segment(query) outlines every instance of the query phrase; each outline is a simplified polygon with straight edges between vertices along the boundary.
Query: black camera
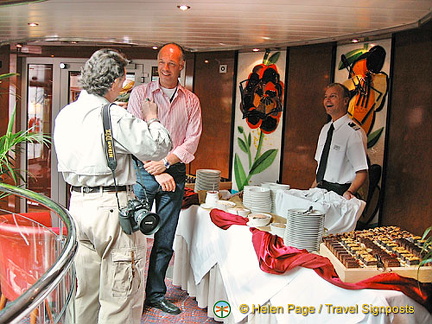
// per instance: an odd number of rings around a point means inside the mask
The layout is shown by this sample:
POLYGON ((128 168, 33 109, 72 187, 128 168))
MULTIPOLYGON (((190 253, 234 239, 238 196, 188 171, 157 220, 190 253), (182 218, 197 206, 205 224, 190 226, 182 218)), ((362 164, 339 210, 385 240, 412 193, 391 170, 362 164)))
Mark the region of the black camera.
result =
POLYGON ((120 224, 124 232, 129 235, 138 230, 139 230, 146 235, 150 235, 154 233, 159 229, 160 225, 160 218, 158 214, 151 212, 147 201, 142 201, 138 199, 129 200, 126 207, 120 208, 119 213, 119 218, 120 224))

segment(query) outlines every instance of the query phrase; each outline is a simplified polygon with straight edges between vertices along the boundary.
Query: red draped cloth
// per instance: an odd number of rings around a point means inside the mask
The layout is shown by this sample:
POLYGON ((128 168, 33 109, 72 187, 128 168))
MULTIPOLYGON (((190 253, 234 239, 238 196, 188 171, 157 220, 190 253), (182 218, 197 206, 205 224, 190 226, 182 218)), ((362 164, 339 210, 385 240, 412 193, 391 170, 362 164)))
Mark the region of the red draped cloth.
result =
MULTIPOLYGON (((382 289, 397 290, 402 292, 407 296, 413 299, 427 308, 429 312, 432 312, 432 284, 428 283, 421 283, 412 278, 403 277, 395 273, 384 273, 356 283, 347 283, 340 280, 332 264, 328 258, 289 246, 285 246, 282 238, 267 232, 262 231, 255 228, 251 228, 252 236, 252 242, 259 261, 260 268, 265 272, 275 274, 282 274, 298 266, 312 269, 325 280, 339 287, 346 289, 382 289)), ((231 214, 218 209, 214 209, 209 213, 213 223, 219 227, 226 230, 232 225, 246 225, 247 218, 231 214)))
POLYGON ((185 188, 182 202, 182 209, 185 209, 191 206, 192 205, 199 205, 199 197, 198 193, 195 193, 192 189, 188 188, 185 188))

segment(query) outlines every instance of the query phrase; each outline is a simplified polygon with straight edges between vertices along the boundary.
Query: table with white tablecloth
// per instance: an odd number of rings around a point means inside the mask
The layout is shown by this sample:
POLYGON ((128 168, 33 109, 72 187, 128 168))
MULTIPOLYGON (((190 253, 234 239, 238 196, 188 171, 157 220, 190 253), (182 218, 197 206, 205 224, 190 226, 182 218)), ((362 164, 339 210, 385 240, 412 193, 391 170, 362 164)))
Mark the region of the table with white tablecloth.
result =
POLYGON ((174 285, 180 286, 196 299, 200 308, 208 307, 208 316, 227 323, 251 322, 256 323, 406 323, 432 323, 432 317, 425 308, 399 291, 370 289, 348 290, 337 287, 319 277, 313 270, 299 267, 282 275, 276 275, 263 272, 259 267, 257 257, 251 241, 252 234, 247 226, 232 226, 225 231, 212 224, 208 210, 198 206, 192 206, 181 212, 176 235, 173 280, 174 285), (223 319, 217 317, 213 311, 214 304, 221 300, 227 301, 231 307, 231 314, 223 319), (381 309, 394 310, 388 314, 374 314, 378 306, 387 307, 381 309), (274 313, 268 314, 269 305, 273 306, 274 313), (413 311, 408 314, 401 314, 405 309, 413 311), (253 312, 254 307, 257 311, 253 312))

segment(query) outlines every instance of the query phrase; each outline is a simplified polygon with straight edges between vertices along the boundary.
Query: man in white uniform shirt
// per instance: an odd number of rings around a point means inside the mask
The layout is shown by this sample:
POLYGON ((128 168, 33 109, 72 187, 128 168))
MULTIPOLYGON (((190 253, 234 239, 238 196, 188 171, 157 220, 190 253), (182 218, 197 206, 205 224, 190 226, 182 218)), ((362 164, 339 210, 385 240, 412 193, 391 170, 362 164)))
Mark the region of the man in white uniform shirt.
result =
POLYGON ((349 90, 341 84, 337 83, 332 83, 327 88, 325 94, 323 103, 327 113, 331 117, 331 121, 323 126, 319 138, 315 158, 318 164, 317 172, 317 176, 311 187, 318 187, 333 191, 347 199, 354 198, 358 190, 364 183, 367 179, 368 171, 367 155, 366 151, 367 147, 367 139, 364 130, 358 125, 348 116, 347 111, 350 98, 349 90), (328 154, 326 164, 323 160, 323 151, 325 151, 326 141, 330 128, 334 128, 333 133, 330 137, 328 154))
POLYGON ((54 143, 58 159, 58 168, 67 183, 71 185, 70 213, 77 224, 78 249, 74 260, 76 269, 77 291, 74 299, 75 319, 69 320, 75 324, 106 323, 140 323, 145 295, 145 277, 146 237, 140 231, 127 235, 120 226, 117 201, 121 208, 126 206, 128 200, 134 198, 131 186, 136 183, 136 176, 132 161, 132 154, 140 159, 161 159, 168 153, 172 145, 168 131, 157 120, 157 105, 151 102, 142 102, 139 107, 144 120, 138 119, 119 106, 114 105, 110 107, 112 126, 112 133, 117 163, 115 183, 111 170, 107 164, 102 116, 102 108, 115 100, 121 90, 126 74, 125 68, 128 62, 119 52, 109 49, 102 49, 95 52, 82 68, 81 81, 83 90, 76 101, 63 108, 55 119, 54 143), (118 201, 115 197, 118 190, 118 201))

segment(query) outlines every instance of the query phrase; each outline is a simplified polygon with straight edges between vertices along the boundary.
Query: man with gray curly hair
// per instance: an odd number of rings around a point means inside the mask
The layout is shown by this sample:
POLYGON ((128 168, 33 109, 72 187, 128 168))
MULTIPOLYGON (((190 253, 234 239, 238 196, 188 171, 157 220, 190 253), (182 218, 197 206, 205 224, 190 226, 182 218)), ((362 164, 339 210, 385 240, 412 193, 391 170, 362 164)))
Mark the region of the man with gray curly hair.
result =
POLYGON ((126 206, 128 200, 135 198, 131 186, 137 181, 132 163, 132 155, 141 160, 161 159, 168 153, 172 145, 169 133, 158 121, 157 107, 155 103, 148 101, 141 102, 140 108, 145 119, 138 119, 119 106, 113 104, 110 108, 113 140, 117 163, 115 180, 107 163, 102 115, 102 108, 116 99, 120 92, 126 75, 125 67, 129 62, 118 52, 111 49, 102 49, 95 52, 82 68, 82 85, 84 90, 80 94, 78 100, 64 107, 56 118, 53 138, 58 160, 58 169, 71 187, 70 212, 77 225, 78 250, 75 259, 77 282, 77 289, 73 305, 75 318, 70 321, 77 324, 100 323, 140 323, 145 295, 144 269, 146 256, 146 237, 139 231, 127 235, 120 226, 117 199, 120 207, 126 206))

